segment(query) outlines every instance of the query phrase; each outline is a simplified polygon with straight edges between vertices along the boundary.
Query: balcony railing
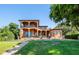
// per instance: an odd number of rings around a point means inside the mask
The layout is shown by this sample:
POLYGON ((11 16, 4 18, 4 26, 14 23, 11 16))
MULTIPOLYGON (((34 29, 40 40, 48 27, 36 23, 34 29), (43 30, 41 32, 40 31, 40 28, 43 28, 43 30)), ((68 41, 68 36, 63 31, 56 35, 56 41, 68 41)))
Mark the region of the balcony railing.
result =
POLYGON ((37 26, 21 26, 21 28, 35 28, 37 26))

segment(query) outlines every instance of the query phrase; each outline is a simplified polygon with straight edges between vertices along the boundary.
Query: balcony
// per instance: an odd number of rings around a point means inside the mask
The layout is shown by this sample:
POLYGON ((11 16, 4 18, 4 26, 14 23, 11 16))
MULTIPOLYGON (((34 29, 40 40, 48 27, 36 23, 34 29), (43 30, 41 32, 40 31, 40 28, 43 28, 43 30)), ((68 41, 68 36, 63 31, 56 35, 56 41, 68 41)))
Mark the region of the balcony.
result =
POLYGON ((38 28, 35 26, 21 26, 21 28, 38 28))

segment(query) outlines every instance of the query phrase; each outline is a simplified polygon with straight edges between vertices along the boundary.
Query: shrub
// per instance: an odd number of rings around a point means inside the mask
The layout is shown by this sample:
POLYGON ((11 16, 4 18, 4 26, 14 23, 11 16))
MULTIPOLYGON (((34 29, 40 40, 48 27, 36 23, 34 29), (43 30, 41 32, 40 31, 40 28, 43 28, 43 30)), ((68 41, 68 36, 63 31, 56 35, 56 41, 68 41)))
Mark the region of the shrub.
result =
POLYGON ((70 35, 65 35, 65 38, 68 39, 78 39, 79 35, 79 34, 72 34, 70 35))
POLYGON ((14 40, 14 34, 12 32, 8 31, 9 32, 4 33, 0 36, 0 40, 3 41, 14 40))
POLYGON ((14 34, 7 28, 9 27, 5 27, 1 30, 0 35, 0 41, 3 41, 14 40, 14 34))

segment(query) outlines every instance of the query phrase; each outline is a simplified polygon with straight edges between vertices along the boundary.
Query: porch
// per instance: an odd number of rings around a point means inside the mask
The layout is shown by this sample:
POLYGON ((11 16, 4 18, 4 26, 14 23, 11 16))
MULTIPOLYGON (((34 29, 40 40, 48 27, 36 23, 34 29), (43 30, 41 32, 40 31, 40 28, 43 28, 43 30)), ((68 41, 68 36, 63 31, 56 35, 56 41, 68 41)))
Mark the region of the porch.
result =
POLYGON ((19 38, 36 38, 34 39, 38 38, 36 39, 43 38, 48 38, 49 32, 48 30, 41 30, 37 28, 23 28, 25 29, 21 29, 20 34, 21 37, 19 38))

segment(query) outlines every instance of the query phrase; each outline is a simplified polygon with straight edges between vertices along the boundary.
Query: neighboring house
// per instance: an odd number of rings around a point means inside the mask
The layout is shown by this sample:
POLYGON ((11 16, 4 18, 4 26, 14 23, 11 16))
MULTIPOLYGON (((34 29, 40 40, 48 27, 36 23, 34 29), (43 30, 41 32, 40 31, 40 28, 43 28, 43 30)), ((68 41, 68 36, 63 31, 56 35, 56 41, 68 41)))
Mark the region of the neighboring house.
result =
POLYGON ((40 26, 39 22, 40 24, 39 20, 19 20, 20 22, 20 40, 22 38, 35 37, 44 37, 48 38, 50 36, 52 38, 57 39, 61 39, 62 37, 62 30, 60 29, 50 29, 46 28, 49 26, 40 26))

